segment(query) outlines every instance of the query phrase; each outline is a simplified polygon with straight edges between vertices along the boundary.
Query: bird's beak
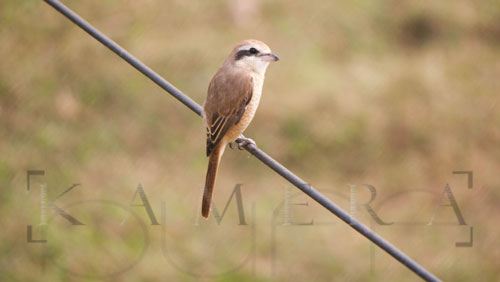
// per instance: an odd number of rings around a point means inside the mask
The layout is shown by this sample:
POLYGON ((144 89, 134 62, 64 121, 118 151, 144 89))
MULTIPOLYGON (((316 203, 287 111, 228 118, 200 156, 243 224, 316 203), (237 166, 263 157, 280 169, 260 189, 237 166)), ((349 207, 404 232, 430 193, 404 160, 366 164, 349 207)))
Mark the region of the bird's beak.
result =
POLYGON ((265 61, 274 62, 279 60, 279 57, 276 55, 272 53, 264 53, 259 56, 263 59, 261 60, 265 61))

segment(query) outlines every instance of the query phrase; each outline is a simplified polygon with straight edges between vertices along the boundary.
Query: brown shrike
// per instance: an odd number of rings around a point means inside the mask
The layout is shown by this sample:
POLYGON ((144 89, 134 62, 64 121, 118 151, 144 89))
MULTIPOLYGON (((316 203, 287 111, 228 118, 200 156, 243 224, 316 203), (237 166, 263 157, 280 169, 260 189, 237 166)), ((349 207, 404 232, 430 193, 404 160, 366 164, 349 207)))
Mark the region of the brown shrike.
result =
POLYGON ((243 138, 242 134, 253 118, 260 100, 266 70, 270 62, 278 61, 279 59, 264 42, 256 40, 245 40, 236 46, 211 80, 208 89, 207 97, 203 105, 203 117, 207 131, 207 155, 209 159, 202 205, 202 215, 206 219, 209 215, 215 181, 220 160, 227 144, 231 146, 233 141, 237 142, 239 148, 249 143, 255 144, 251 139, 243 138))

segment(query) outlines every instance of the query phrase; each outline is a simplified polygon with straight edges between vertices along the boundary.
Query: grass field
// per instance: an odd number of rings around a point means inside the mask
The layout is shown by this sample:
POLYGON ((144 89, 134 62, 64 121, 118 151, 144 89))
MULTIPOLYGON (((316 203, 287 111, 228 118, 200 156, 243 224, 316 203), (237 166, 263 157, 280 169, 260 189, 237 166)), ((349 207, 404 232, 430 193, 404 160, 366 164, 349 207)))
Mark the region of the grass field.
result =
MULTIPOLYGON (((338 1, 239 1, 70 0, 63 2, 201 105, 211 77, 237 42, 251 37, 266 42, 282 60, 269 67, 259 110, 245 135, 255 140, 258 146, 350 212, 353 189, 359 204, 368 202, 379 219, 392 225, 379 225, 363 206, 356 208, 356 217, 445 281, 494 281, 499 277, 500 163, 500 5, 499 1, 338 1), (467 176, 453 171, 473 171, 472 189, 468 189, 467 176), (457 247, 456 242, 469 242, 472 227, 473 246, 457 247), (363 183, 376 188, 375 197, 363 183), (456 203, 449 207, 451 194, 456 203)), ((226 150, 218 177, 214 201, 220 215, 238 183, 243 207, 239 209, 233 196, 222 219, 201 220, 198 215, 207 161, 204 144, 205 130, 201 119, 42 1, 1 0, 0 5, 0 216, 0 281, 419 281, 418 277, 319 206, 245 151, 226 150), (29 170, 44 170, 44 175, 31 175, 29 192, 26 178, 29 170), (80 185, 54 200, 75 183, 80 185), (27 239, 27 226, 32 225, 32 237, 27 239)))

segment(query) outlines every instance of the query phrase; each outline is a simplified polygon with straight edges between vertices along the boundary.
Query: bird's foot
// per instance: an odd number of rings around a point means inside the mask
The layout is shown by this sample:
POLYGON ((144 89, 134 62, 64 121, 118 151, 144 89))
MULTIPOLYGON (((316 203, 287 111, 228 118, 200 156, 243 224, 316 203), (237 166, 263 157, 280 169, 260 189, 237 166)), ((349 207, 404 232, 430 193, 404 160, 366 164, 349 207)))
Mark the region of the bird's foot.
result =
POLYGON ((241 136, 234 141, 237 143, 238 149, 243 150, 245 145, 251 144, 256 146, 256 145, 255 141, 249 138, 248 138, 241 136))
POLYGON ((234 149, 233 144, 233 142, 229 142, 228 144, 231 149, 234 149))

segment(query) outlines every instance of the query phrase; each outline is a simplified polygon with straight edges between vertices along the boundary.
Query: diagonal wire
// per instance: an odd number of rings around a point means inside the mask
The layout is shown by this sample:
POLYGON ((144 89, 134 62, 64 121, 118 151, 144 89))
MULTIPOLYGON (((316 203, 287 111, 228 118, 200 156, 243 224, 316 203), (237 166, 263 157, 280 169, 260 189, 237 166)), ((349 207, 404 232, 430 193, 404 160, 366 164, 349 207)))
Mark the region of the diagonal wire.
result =
MULTIPOLYGON (((389 254, 418 275, 423 279, 427 281, 442 281, 394 246, 363 224, 350 215, 307 183, 253 144, 248 144, 243 147, 253 155, 265 164, 294 185, 357 231, 389 254)), ((82 18, 63 4, 56 0, 43 0, 101 43, 110 49, 139 71, 149 78, 197 114, 202 116, 202 108, 190 98, 124 49, 95 28, 82 18)))

